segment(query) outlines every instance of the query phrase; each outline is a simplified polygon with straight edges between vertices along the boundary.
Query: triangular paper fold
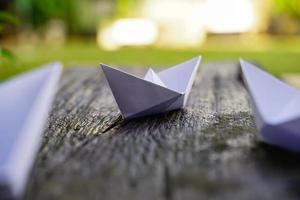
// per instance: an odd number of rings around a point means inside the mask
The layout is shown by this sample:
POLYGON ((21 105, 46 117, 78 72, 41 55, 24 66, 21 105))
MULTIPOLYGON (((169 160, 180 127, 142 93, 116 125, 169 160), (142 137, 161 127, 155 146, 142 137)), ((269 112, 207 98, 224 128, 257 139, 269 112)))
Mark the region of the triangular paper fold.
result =
POLYGON ((198 57, 161 72, 156 73, 150 68, 143 79, 120 70, 103 64, 100 65, 106 77, 113 94, 120 110, 124 118, 133 118, 155 114, 177 109, 183 108, 186 100, 188 96, 199 65, 202 58, 198 57), (166 77, 168 73, 171 77, 166 77))
POLYGON ((154 70, 150 68, 147 72, 144 79, 145 80, 152 82, 163 87, 167 87, 166 86, 162 81, 158 75, 153 71, 154 70))

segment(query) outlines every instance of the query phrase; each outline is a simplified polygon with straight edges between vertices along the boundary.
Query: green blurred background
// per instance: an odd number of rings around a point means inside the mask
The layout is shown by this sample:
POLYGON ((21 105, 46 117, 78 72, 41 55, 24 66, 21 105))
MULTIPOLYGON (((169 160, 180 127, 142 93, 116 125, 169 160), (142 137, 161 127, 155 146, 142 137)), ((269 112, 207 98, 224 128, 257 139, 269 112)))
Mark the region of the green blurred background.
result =
POLYGON ((203 55, 203 61, 235 61, 242 58, 258 63, 276 75, 300 73, 300 0, 294 0, 0 0, 0 79, 5 79, 16 74, 55 60, 61 60, 66 67, 75 66, 95 66, 101 62, 113 65, 143 67, 159 67, 172 65, 197 55, 203 55))

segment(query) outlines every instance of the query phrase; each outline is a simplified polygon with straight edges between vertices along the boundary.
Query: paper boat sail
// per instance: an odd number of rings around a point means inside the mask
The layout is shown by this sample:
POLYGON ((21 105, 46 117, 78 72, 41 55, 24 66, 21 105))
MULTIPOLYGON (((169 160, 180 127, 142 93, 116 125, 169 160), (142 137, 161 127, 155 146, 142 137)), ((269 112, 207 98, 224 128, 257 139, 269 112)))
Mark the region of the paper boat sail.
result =
POLYGON ((183 108, 186 104, 198 67, 201 61, 201 57, 197 57, 185 62, 157 73, 156 73, 151 69, 149 69, 144 78, 141 78, 103 64, 101 66, 104 73, 123 117, 127 119, 156 114, 177 109, 183 108))
POLYGON ((26 183, 26 179, 29 173, 37 151, 38 150, 44 124, 54 95, 57 82, 58 82, 61 71, 61 64, 57 63, 53 63, 42 68, 19 76, 0 84, 0 198, 10 198, 20 196, 26 183))
POLYGON ((240 62, 242 70, 244 81, 249 91, 252 102, 252 105, 257 127, 261 134, 259 138, 268 143, 275 145, 294 151, 300 152, 300 91, 288 85, 252 64, 242 60, 240 62))

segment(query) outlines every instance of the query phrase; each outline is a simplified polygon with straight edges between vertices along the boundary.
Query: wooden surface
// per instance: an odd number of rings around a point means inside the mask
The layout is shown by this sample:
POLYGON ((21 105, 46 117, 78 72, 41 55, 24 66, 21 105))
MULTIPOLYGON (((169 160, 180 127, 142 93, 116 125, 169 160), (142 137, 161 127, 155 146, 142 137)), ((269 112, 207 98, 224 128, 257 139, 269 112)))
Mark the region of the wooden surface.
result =
POLYGON ((300 156, 257 142, 256 131, 248 100, 248 95, 239 78, 239 68, 237 63, 211 63, 202 64, 192 90, 186 109, 156 116, 127 121, 122 120, 111 93, 101 71, 96 68, 77 68, 66 70, 61 80, 59 90, 45 130, 42 145, 31 174, 24 197, 29 200, 42 199, 73 199, 112 199, 133 200, 138 199, 161 200, 224 199, 300 199, 300 156))

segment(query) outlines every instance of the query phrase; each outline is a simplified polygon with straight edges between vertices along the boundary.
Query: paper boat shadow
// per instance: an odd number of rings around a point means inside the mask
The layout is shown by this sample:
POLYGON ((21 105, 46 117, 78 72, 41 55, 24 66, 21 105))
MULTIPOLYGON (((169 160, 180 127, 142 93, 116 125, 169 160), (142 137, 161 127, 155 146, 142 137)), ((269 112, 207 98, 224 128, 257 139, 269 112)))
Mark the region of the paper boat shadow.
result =
POLYGON ((115 68, 102 64, 101 67, 105 75, 114 97, 121 112, 123 117, 126 119, 138 118, 143 116, 152 115, 182 108, 186 105, 187 99, 189 94, 199 66, 201 61, 201 57, 197 57, 185 62, 157 73, 156 73, 150 68, 143 79, 136 76, 115 68))

